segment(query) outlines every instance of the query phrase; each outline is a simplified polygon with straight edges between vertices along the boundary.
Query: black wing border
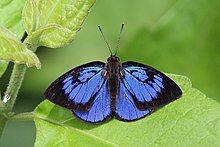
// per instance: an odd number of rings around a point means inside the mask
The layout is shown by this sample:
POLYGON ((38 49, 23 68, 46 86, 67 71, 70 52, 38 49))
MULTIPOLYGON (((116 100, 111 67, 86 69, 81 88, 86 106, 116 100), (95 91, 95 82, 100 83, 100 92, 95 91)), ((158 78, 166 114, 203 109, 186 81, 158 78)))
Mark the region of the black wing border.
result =
POLYGON ((145 72, 146 71, 149 75, 150 73, 149 80, 146 81, 152 80, 152 76, 156 74, 158 74, 162 76, 163 78, 163 85, 164 87, 159 94, 158 92, 158 97, 154 99, 150 102, 146 102, 146 100, 144 103, 139 101, 138 100, 129 90, 130 89, 127 89, 131 95, 135 104, 139 110, 143 110, 152 109, 165 105, 181 97, 183 92, 182 91, 178 85, 170 78, 163 73, 156 69, 150 66, 140 63, 132 61, 127 61, 123 63, 122 62, 122 67, 124 68, 132 66, 146 68, 145 72))
POLYGON ((49 85, 49 86, 44 93, 44 96, 50 101, 56 104, 71 110, 80 111, 84 112, 88 111, 91 107, 96 96, 96 95, 98 92, 92 97, 90 99, 86 104, 75 104, 73 101, 69 100, 68 95, 64 94, 64 90, 63 92, 62 87, 63 86, 62 81, 69 75, 76 75, 81 71, 79 70, 86 67, 99 66, 103 68, 104 68, 105 64, 104 62, 98 61, 94 61, 92 62, 86 63, 76 67, 68 71, 62 75, 49 85))

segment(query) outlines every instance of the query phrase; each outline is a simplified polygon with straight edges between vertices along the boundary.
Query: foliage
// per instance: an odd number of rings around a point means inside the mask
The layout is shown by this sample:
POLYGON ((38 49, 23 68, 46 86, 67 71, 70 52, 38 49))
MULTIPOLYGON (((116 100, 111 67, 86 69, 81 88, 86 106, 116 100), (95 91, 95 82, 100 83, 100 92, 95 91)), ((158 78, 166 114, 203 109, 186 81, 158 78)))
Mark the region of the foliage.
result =
MULTIPOLYGON (((28 94, 27 98, 34 101, 33 97, 41 98, 43 91, 48 83, 55 79, 61 73, 75 66, 91 60, 104 59, 108 56, 107 51, 102 49, 104 44, 97 46, 101 41, 101 36, 95 27, 99 24, 108 29, 104 30, 106 34, 115 35, 118 28, 123 20, 125 23, 125 27, 122 38, 122 49, 119 49, 119 55, 122 60, 134 60, 146 63, 164 71, 170 71, 188 75, 192 80, 196 87, 204 91, 215 99, 219 101, 219 97, 218 90, 219 84, 217 76, 220 71, 217 67, 220 65, 218 60, 219 52, 219 30, 220 18, 217 11, 220 6, 220 2, 216 0, 204 1, 206 0, 191 1, 183 0, 179 1, 173 0, 161 1, 163 0, 135 2, 119 1, 101 1, 97 2, 85 26, 77 37, 78 41, 59 50, 53 50, 53 52, 41 48, 38 53, 44 68, 39 71, 30 68, 23 87, 28 94)), ((0 137, 7 120, 25 120, 30 119, 35 121, 37 132, 35 146, 49 146, 55 145, 60 146, 73 144, 80 145, 86 145, 83 143, 90 143, 94 146, 100 145, 113 146, 123 146, 134 145, 145 146, 168 145, 195 146, 199 145, 206 146, 218 146, 220 134, 219 110, 220 108, 219 103, 207 97, 197 89, 192 88, 188 78, 181 76, 169 74, 181 87, 184 92, 183 97, 176 101, 160 109, 144 119, 133 123, 124 123, 116 120, 112 120, 107 123, 96 125, 87 124, 76 119, 69 110, 57 106, 45 100, 36 108, 34 112, 14 115, 12 111, 14 101, 10 107, 10 111, 3 112, 3 107, 7 107, 0 100, 0 137)), ((75 1, 67 0, 26 0, 2 0, 0 3, 0 14, 5 14, 0 17, 0 22, 5 28, 1 27, 0 42, 0 78, 8 67, 8 61, 12 61, 16 63, 24 63, 30 66, 35 65, 39 68, 40 64, 35 52, 40 46, 44 46, 48 48, 56 48, 65 46, 71 42, 81 27, 85 19, 88 14, 88 10, 93 6, 94 0, 79 0, 75 1), (22 37, 24 30, 29 34, 23 44, 17 39, 22 37), (22 26, 22 20, 23 18, 24 28, 22 26), (18 37, 14 37, 16 33, 18 37)), ((16 99, 24 75, 26 70, 26 66, 15 64, 12 75, 12 81, 14 82, 13 77, 17 77, 19 85, 14 84, 8 88, 7 92, 17 88, 13 95, 16 99)), ((21 97, 23 102, 25 97, 21 97)), ((21 106, 26 107, 26 103, 21 106)))
MULTIPOLYGON (((20 42, 16 35, 4 27, 0 27, 0 68, 1 66, 0 75, 2 75, 5 70, 7 66, 7 61, 11 61, 15 63, 7 89, 4 96, 0 100, 0 138, 2 134, 7 121, 13 115, 12 110, 14 106, 16 99, 23 81, 26 70, 26 66, 18 64, 26 64, 28 68, 34 65, 39 69, 42 66, 38 58, 34 52, 36 51, 39 46, 43 46, 53 48, 57 48, 65 45, 71 42, 76 33, 80 28, 95 0, 85 0, 67 1, 63 0, 59 1, 47 0, 27 0, 23 11, 24 26, 26 31, 20 42), (6 102, 5 98, 9 99, 6 102)), ((0 2, 0 7, 6 7, 12 2, 10 1, 0 2)))
MULTIPOLYGON (((37 56, 23 44, 18 40, 17 36, 5 28, 1 27, 0 28, 0 58, 1 60, 12 61, 19 64, 26 63, 27 66, 29 67, 34 65, 38 68, 40 68, 41 65, 39 60, 37 56)), ((5 63, 4 65, 6 65, 5 63)))
POLYGON ((26 31, 29 35, 28 42, 36 46, 44 46, 52 48, 57 48, 65 45, 68 43, 72 42, 73 38, 80 28, 88 13, 88 11, 93 4, 95 0, 81 0, 75 1, 57 0, 53 1, 43 0, 38 0, 34 1, 28 0, 25 5, 23 13, 24 22, 24 26, 26 31))

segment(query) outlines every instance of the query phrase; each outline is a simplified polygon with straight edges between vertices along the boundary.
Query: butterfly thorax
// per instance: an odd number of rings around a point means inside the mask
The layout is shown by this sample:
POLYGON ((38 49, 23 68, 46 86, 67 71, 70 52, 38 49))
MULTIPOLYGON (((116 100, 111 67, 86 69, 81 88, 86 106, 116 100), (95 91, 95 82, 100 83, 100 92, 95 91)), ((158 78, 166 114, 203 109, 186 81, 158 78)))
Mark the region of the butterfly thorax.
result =
POLYGON ((122 66, 119 61, 121 60, 118 57, 114 56, 112 57, 110 57, 106 60, 108 61, 105 66, 104 68, 103 77, 107 79, 107 88, 110 93, 111 101, 111 106, 112 110, 115 110, 116 102, 116 96, 118 95, 120 87, 120 80, 123 76, 122 66))

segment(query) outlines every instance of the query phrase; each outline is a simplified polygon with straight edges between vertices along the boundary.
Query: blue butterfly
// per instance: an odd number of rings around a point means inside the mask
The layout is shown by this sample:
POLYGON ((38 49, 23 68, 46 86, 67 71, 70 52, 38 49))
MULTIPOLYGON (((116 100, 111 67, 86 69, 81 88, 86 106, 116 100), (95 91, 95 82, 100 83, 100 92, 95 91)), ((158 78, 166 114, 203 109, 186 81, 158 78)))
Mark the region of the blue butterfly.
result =
MULTIPOLYGON (((88 63, 77 67, 67 72, 52 83, 45 92, 45 97, 52 102, 66 108, 71 110, 75 116, 84 121, 92 123, 98 123, 114 117, 119 120, 128 122, 140 119, 150 114, 154 108, 167 104, 175 100, 181 96, 182 92, 178 85, 168 77, 159 71, 147 65, 131 61, 120 64, 120 59, 115 54, 110 56, 107 60, 107 63, 97 61, 88 63)), ((104 38, 104 36, 100 27, 99 28, 104 38)))

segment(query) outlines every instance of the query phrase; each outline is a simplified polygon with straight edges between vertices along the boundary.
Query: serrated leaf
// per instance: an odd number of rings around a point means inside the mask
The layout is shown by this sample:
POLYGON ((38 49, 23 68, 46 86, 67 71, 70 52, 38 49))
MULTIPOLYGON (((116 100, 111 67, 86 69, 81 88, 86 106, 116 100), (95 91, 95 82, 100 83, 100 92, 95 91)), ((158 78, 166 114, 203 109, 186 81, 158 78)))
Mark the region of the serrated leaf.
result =
POLYGON ((0 28, 0 60, 12 61, 19 64, 25 64, 29 67, 34 66, 34 65, 38 68, 40 68, 41 65, 39 60, 37 56, 30 50, 26 48, 26 46, 19 41, 16 35, 11 32, 5 28, 1 27, 0 28))
POLYGON ((125 123, 114 119, 99 125, 86 123, 79 120, 68 110, 58 106, 46 100, 39 105, 34 112, 36 117, 35 122, 37 130, 35 146, 67 146, 71 145, 78 146, 218 146, 220 143, 220 104, 207 97, 197 89, 191 88, 191 84, 188 78, 181 76, 167 74, 176 81, 183 91, 183 96, 179 99, 157 110, 149 116, 136 122, 125 123))
POLYGON ((69 1, 63 0, 37 0, 35 1, 31 0, 27 0, 23 13, 24 20, 24 24, 25 28, 29 35, 28 42, 33 43, 40 43, 35 46, 40 46, 42 45, 47 47, 54 48, 60 47, 71 42, 73 38, 76 33, 81 27, 81 26, 89 12, 89 10, 92 6, 96 0, 74 0, 76 1, 68 0, 69 1), (38 35, 40 34, 45 36, 38 35), (49 29, 48 31, 45 29, 49 29), (53 27, 56 26, 56 28, 53 27), (43 34, 42 32, 43 29, 43 34))
POLYGON ((0 79, 1 77, 7 68, 8 64, 8 62, 3 60, 0 60, 0 79))

